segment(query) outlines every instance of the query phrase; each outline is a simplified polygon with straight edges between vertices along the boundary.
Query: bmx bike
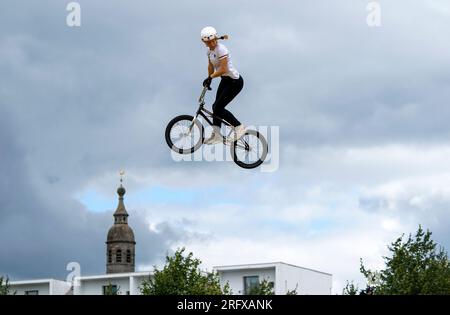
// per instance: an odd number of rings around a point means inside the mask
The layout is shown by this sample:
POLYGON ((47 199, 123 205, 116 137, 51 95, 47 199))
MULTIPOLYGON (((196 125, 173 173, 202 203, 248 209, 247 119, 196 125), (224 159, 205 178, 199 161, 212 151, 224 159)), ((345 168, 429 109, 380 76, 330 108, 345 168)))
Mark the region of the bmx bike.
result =
POLYGON ((165 138, 168 145, 173 151, 182 154, 192 154, 203 145, 205 138, 204 126, 198 116, 203 117, 204 121, 212 127, 212 118, 219 118, 223 124, 229 127, 230 131, 227 136, 221 135, 223 139, 223 145, 230 145, 230 152, 234 162, 239 166, 246 169, 256 168, 264 162, 268 152, 268 148, 267 141, 261 133, 255 130, 248 129, 240 139, 234 139, 231 135, 233 131, 232 125, 224 119, 216 116, 210 111, 204 107, 205 103, 204 98, 208 87, 204 87, 199 98, 199 106, 195 116, 187 115, 181 115, 174 118, 168 123, 165 132, 165 138))

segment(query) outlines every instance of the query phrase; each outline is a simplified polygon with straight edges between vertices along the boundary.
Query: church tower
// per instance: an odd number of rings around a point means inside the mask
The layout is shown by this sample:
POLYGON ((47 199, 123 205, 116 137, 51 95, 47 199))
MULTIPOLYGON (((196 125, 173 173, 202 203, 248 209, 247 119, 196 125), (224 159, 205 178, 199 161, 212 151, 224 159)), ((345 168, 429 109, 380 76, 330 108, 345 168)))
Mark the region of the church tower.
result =
POLYGON ((125 208, 123 198, 126 192, 125 188, 122 185, 122 177, 121 180, 121 184, 117 191, 119 198, 118 206, 114 214, 114 225, 109 230, 106 243, 107 250, 106 251, 106 274, 133 272, 135 271, 135 244, 136 244, 133 231, 128 224, 128 214, 125 208))

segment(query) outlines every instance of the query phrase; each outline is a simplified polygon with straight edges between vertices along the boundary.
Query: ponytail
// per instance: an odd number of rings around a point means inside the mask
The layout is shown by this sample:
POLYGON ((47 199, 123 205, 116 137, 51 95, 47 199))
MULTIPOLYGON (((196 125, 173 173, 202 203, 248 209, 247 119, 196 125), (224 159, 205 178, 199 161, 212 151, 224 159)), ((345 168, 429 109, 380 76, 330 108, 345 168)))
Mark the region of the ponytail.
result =
POLYGON ((229 36, 227 35, 223 35, 219 37, 216 39, 224 40, 228 40, 229 38, 229 36))

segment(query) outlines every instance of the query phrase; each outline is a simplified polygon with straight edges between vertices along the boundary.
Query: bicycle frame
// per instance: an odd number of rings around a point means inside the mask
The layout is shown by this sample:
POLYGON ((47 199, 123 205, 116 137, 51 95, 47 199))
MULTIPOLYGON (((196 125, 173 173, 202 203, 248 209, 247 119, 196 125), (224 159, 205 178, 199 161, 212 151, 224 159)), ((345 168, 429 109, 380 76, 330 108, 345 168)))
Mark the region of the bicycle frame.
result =
MULTIPOLYGON (((204 99, 206 92, 208 89, 208 87, 204 87, 198 101, 199 101, 199 107, 193 120, 189 129, 189 133, 192 130, 195 120, 198 119, 198 116, 202 116, 208 123, 211 126, 213 126, 213 121, 212 123, 211 118, 215 118, 220 119, 221 122, 228 126, 233 127, 230 123, 223 119, 217 116, 216 116, 210 111, 204 107, 205 103, 204 99)), ((241 139, 244 145, 237 143, 236 146, 241 148, 245 150, 249 150, 250 146, 249 145, 245 140, 241 139)), ((222 136, 224 140, 224 144, 228 144, 226 140, 231 134, 232 132, 232 128, 231 129, 230 131, 226 137, 222 135, 222 136)))
MULTIPOLYGON (((230 127, 233 127, 230 123, 223 119, 217 116, 216 116, 210 111, 204 107, 205 104, 204 99, 206 92, 209 89, 206 87, 204 87, 200 97, 199 100, 199 107, 194 118, 194 120, 191 125, 190 130, 190 132, 192 128, 195 120, 198 119, 198 116, 202 116, 208 123, 211 126, 213 126, 213 123, 211 119, 216 118, 220 120, 221 122, 230 127)), ((231 130, 227 136, 227 137, 231 134, 231 130)))

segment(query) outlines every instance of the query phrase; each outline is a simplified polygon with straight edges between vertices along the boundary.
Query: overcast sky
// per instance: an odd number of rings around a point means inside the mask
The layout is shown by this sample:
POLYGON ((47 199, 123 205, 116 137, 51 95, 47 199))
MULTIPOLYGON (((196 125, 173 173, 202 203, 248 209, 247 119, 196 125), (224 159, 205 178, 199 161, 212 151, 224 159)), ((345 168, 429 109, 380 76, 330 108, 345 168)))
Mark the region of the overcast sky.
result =
MULTIPOLYGON (((44 278, 65 278, 67 262, 79 261, 84 275, 105 272, 105 240, 117 202, 118 170, 125 169, 126 204, 136 236, 138 270, 161 264, 166 252, 184 245, 203 261, 205 269, 216 265, 280 261, 333 273, 333 292, 340 293, 347 279, 363 284, 359 269, 360 257, 372 268, 382 268, 387 245, 403 233, 415 232, 419 223, 432 231, 438 243, 450 249, 450 132, 448 100, 450 96, 450 4, 446 1, 381 1, 381 27, 369 27, 366 22, 368 0, 252 1, 155 1, 81 0, 81 27, 66 26, 66 0, 1 0, 0 11, 0 273, 15 279, 44 278), (213 24, 221 34, 229 34, 231 39, 225 43, 246 83, 242 92, 228 108, 247 125, 279 126, 280 165, 274 173, 241 169, 231 162, 175 162, 165 142, 163 133, 168 120, 179 114, 193 114, 207 68, 205 48, 199 39, 200 29, 213 24)), ((211 92, 207 97, 208 105, 214 99, 211 92)))

